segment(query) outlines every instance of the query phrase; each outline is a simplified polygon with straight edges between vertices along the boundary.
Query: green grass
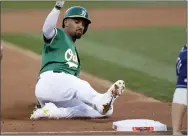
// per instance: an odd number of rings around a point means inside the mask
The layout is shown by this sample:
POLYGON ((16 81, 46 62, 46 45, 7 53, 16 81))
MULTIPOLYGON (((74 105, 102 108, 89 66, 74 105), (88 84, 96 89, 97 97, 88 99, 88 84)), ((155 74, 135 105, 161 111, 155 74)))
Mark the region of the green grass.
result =
POLYGON ((186 26, 165 26, 163 27, 159 26, 155 26, 157 27, 136 28, 131 28, 111 30, 103 30, 99 32, 96 30, 91 33, 88 33, 85 38, 87 40, 98 45, 100 43, 102 43, 104 47, 108 48, 112 48, 114 47, 118 49, 123 49, 123 52, 127 50, 133 53, 135 53, 142 56, 143 55, 154 60, 158 60, 164 63, 174 65, 174 61, 176 58, 177 53, 182 45, 186 43, 186 26))
MULTIPOLYGON (((96 8, 113 7, 136 7, 134 8, 143 7, 186 7, 186 2, 182 1, 167 1, 163 2, 157 1, 159 2, 153 1, 154 2, 150 1, 146 2, 147 1, 132 1, 134 2, 128 1, 117 1, 119 2, 113 1, 67 1, 64 6, 66 8, 72 6, 78 5, 83 6, 87 8, 96 8)), ((2 4, 2 9, 36 9, 47 8, 51 8, 55 3, 55 1, 26 1, 28 2, 20 1, 15 1, 17 2, 9 1, 3 1, 2 4)))
POLYGON ((31 37, 26 33, 22 33, 18 34, 3 34, 2 37, 3 40, 8 41, 15 44, 20 46, 25 49, 29 49, 38 54, 40 54, 42 50, 42 47, 43 41, 37 38, 33 38, 31 37))
MULTIPOLYGON (((141 28, 114 30, 91 31, 85 35, 85 37, 77 42, 77 47, 80 53, 81 63, 83 70, 91 73, 99 77, 107 79, 113 82, 118 79, 124 79, 127 83, 127 87, 151 97, 153 97, 160 100, 171 101, 175 86, 176 77, 175 76, 175 61, 180 49, 186 41, 186 34, 184 26, 169 26, 167 27, 141 28)), ((22 34, 3 34, 2 39, 16 44, 20 46, 31 50, 39 54, 41 53, 41 49, 43 45, 42 40, 41 34, 35 33, 31 34, 20 33, 22 34)))
POLYGON ((126 81, 126 83, 127 87, 132 89, 147 96, 149 96, 155 98, 159 100, 171 101, 174 90, 175 85, 173 82, 169 82, 169 81, 154 77, 151 76, 146 73, 141 72, 133 69, 131 68, 123 67, 120 65, 114 65, 114 63, 113 63, 92 57, 93 56, 83 53, 81 53, 80 56, 82 63, 83 70, 93 74, 99 77, 110 80, 110 81, 114 82, 117 80, 122 79, 126 81), (88 63, 88 62, 90 62, 89 66, 88 63))

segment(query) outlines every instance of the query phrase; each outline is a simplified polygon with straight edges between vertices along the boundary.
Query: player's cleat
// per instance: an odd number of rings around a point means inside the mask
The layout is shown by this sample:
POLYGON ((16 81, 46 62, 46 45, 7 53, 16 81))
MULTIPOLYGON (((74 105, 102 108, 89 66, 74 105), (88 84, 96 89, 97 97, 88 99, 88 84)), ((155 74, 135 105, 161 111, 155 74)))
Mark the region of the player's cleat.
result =
POLYGON ((104 115, 111 109, 112 109, 113 104, 116 99, 124 92, 125 84, 126 83, 122 80, 119 80, 115 82, 102 97, 99 102, 95 105, 97 110, 103 115, 104 115))
POLYGON ((57 117, 58 113, 58 109, 59 110, 56 106, 55 104, 51 103, 46 103, 44 107, 43 108, 39 108, 34 111, 33 114, 32 113, 30 119, 34 120, 42 118, 49 118, 58 119, 58 115, 57 117))
POLYGON ((44 112, 42 108, 34 110, 30 117, 31 120, 35 120, 45 117, 47 117, 47 114, 46 115, 47 112, 46 110, 46 113, 44 112))
POLYGON ((37 101, 37 102, 35 106, 36 110, 38 108, 42 108, 42 107, 38 100, 37 101))

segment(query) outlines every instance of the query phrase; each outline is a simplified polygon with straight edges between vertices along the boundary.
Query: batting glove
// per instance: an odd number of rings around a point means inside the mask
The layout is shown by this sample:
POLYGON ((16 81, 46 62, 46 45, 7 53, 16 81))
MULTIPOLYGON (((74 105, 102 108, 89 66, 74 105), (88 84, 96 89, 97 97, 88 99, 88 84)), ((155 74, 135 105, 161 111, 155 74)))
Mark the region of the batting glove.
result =
POLYGON ((63 6, 65 2, 64 0, 58 0, 57 2, 56 0, 56 5, 54 6, 58 9, 61 9, 63 6))

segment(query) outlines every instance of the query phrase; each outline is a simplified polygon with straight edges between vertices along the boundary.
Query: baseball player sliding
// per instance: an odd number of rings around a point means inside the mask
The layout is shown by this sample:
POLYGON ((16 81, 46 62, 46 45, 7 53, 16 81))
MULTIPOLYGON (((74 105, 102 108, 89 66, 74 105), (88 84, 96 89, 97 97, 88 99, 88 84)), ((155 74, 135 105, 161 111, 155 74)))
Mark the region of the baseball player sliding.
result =
POLYGON ((30 119, 37 119, 45 117, 48 118, 62 118, 85 117, 98 118, 112 115, 113 111, 113 104, 116 99, 123 93, 125 86, 124 81, 120 80, 116 81, 104 94, 99 93, 92 88, 88 82, 83 80, 79 78, 80 66, 80 61, 78 53, 75 44, 76 40, 81 38, 87 31, 88 27, 91 22, 89 19, 87 10, 84 8, 79 6, 75 6, 68 9, 65 13, 62 23, 62 28, 57 28, 56 26, 59 15, 62 8, 64 4, 63 0, 56 2, 55 6, 49 14, 46 19, 43 26, 42 33, 43 31, 44 46, 42 52, 42 64, 41 69, 39 73, 39 78, 35 90, 35 94, 39 103, 41 106, 41 108, 37 108, 31 115, 30 119))

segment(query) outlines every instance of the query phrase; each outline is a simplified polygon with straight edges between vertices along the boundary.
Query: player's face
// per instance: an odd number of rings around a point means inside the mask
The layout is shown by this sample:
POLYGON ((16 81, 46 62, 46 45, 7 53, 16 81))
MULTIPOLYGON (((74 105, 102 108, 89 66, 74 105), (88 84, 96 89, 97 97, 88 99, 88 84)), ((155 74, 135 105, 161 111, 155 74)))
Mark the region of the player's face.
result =
POLYGON ((68 28, 70 35, 76 39, 80 39, 83 34, 84 29, 86 25, 86 21, 83 19, 79 18, 75 18, 73 19, 69 19, 67 20, 67 24, 65 24, 69 27, 68 28))

